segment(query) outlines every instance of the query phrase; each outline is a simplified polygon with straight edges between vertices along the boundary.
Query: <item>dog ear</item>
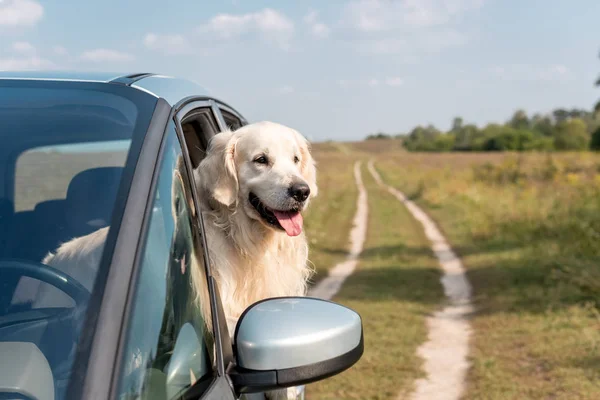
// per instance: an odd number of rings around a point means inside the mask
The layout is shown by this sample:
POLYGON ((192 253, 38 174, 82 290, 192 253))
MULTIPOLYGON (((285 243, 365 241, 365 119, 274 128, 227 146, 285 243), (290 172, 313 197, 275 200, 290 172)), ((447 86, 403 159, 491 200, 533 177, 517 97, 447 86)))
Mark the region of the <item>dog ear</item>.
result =
POLYGON ((208 196, 224 206, 231 206, 237 200, 238 190, 238 186, 237 173, 234 160, 235 148, 237 141, 237 136, 232 131, 225 131, 218 134, 211 139, 207 151, 207 155, 200 163, 194 173, 196 182, 200 192, 204 197, 208 196))
POLYGON ((318 193, 316 178, 316 162, 311 154, 311 147, 309 141, 302 135, 299 132, 295 131, 299 146, 301 154, 301 161, 300 170, 302 175, 307 182, 310 188, 311 197, 316 197, 318 193))

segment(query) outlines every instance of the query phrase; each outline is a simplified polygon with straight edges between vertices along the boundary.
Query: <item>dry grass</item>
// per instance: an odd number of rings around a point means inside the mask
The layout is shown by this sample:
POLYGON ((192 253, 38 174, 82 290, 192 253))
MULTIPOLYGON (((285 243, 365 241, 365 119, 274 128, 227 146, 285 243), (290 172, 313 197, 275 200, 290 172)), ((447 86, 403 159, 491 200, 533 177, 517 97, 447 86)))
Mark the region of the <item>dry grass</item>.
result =
POLYGON ((305 227, 310 245, 309 259, 314 265, 317 274, 313 277, 313 283, 327 275, 327 270, 344 259, 349 248, 349 233, 352 227, 352 222, 356 208, 357 189, 354 180, 353 169, 355 160, 342 145, 336 143, 332 145, 328 144, 313 145, 313 154, 317 161, 319 193, 310 205, 305 220, 305 227))
MULTIPOLYGON (((356 272, 350 276, 334 300, 352 308, 360 313, 363 321, 365 340, 365 352, 361 360, 352 368, 332 378, 310 385, 307 389, 307 399, 394 399, 401 393, 411 392, 415 380, 423 375, 420 358, 416 354, 416 348, 427 339, 425 316, 439 306, 444 296, 439 282, 440 272, 420 227, 397 200, 386 191, 378 187, 364 167, 363 177, 369 196, 369 221, 366 243, 356 272)), ((348 235, 348 231, 339 231, 331 224, 324 227, 329 236, 340 234, 348 235)), ((354 205, 355 197, 344 199, 354 205)), ((349 156, 353 163, 356 155, 349 156)))
POLYGON ((472 351, 473 366, 469 375, 468 399, 600 399, 600 314, 597 308, 600 301, 600 157, 592 154, 519 155, 511 154, 426 154, 388 153, 376 163, 385 181, 400 188, 428 211, 438 222, 464 261, 474 288, 477 313, 473 318, 474 336, 472 351))

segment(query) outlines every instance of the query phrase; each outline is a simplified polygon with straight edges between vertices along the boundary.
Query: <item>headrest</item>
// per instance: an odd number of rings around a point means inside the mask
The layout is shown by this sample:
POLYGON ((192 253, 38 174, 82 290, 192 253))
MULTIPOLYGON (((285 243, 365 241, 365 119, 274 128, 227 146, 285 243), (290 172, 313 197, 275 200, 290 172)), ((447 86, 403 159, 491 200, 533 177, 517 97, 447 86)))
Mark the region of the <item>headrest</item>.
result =
POLYGON ((66 211, 67 223, 76 233, 81 235, 90 233, 98 229, 109 225, 123 169, 122 167, 102 167, 98 168, 85 170, 74 176, 69 185, 66 198, 66 211))
POLYGON ((49 216, 60 217, 64 213, 65 205, 65 201, 61 199, 52 199, 54 200, 49 200, 38 203, 33 210, 37 213, 49 216))

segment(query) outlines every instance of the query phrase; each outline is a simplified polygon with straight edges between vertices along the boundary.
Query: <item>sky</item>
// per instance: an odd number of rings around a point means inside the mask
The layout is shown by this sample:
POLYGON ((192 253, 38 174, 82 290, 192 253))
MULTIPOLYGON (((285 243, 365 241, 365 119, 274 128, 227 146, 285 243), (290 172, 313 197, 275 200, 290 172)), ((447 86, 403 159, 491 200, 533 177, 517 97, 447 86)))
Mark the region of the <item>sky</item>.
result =
POLYGON ((592 85, 600 73, 600 0, 368 0, 244 1, 240 0, 167 2, 154 0, 105 1, 57 0, 0 0, 0 70, 58 70, 140 72, 154 72, 194 80, 241 112, 249 121, 272 120, 295 128, 312 140, 358 140, 373 132, 406 133, 417 125, 432 124, 447 131, 456 115, 479 125, 507 120, 517 108, 531 113, 548 112, 557 107, 591 108, 600 97, 600 89, 592 85))

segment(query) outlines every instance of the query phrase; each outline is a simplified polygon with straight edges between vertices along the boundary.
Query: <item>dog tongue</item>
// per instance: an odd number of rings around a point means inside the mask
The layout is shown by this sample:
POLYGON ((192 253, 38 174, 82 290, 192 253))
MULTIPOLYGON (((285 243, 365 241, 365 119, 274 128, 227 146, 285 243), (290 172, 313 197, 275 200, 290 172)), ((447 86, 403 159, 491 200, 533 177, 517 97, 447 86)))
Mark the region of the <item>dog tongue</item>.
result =
POLYGON ((297 236, 301 234, 303 225, 303 218, 300 212, 289 212, 273 211, 274 214, 281 226, 285 229, 286 233, 290 236, 297 236))

